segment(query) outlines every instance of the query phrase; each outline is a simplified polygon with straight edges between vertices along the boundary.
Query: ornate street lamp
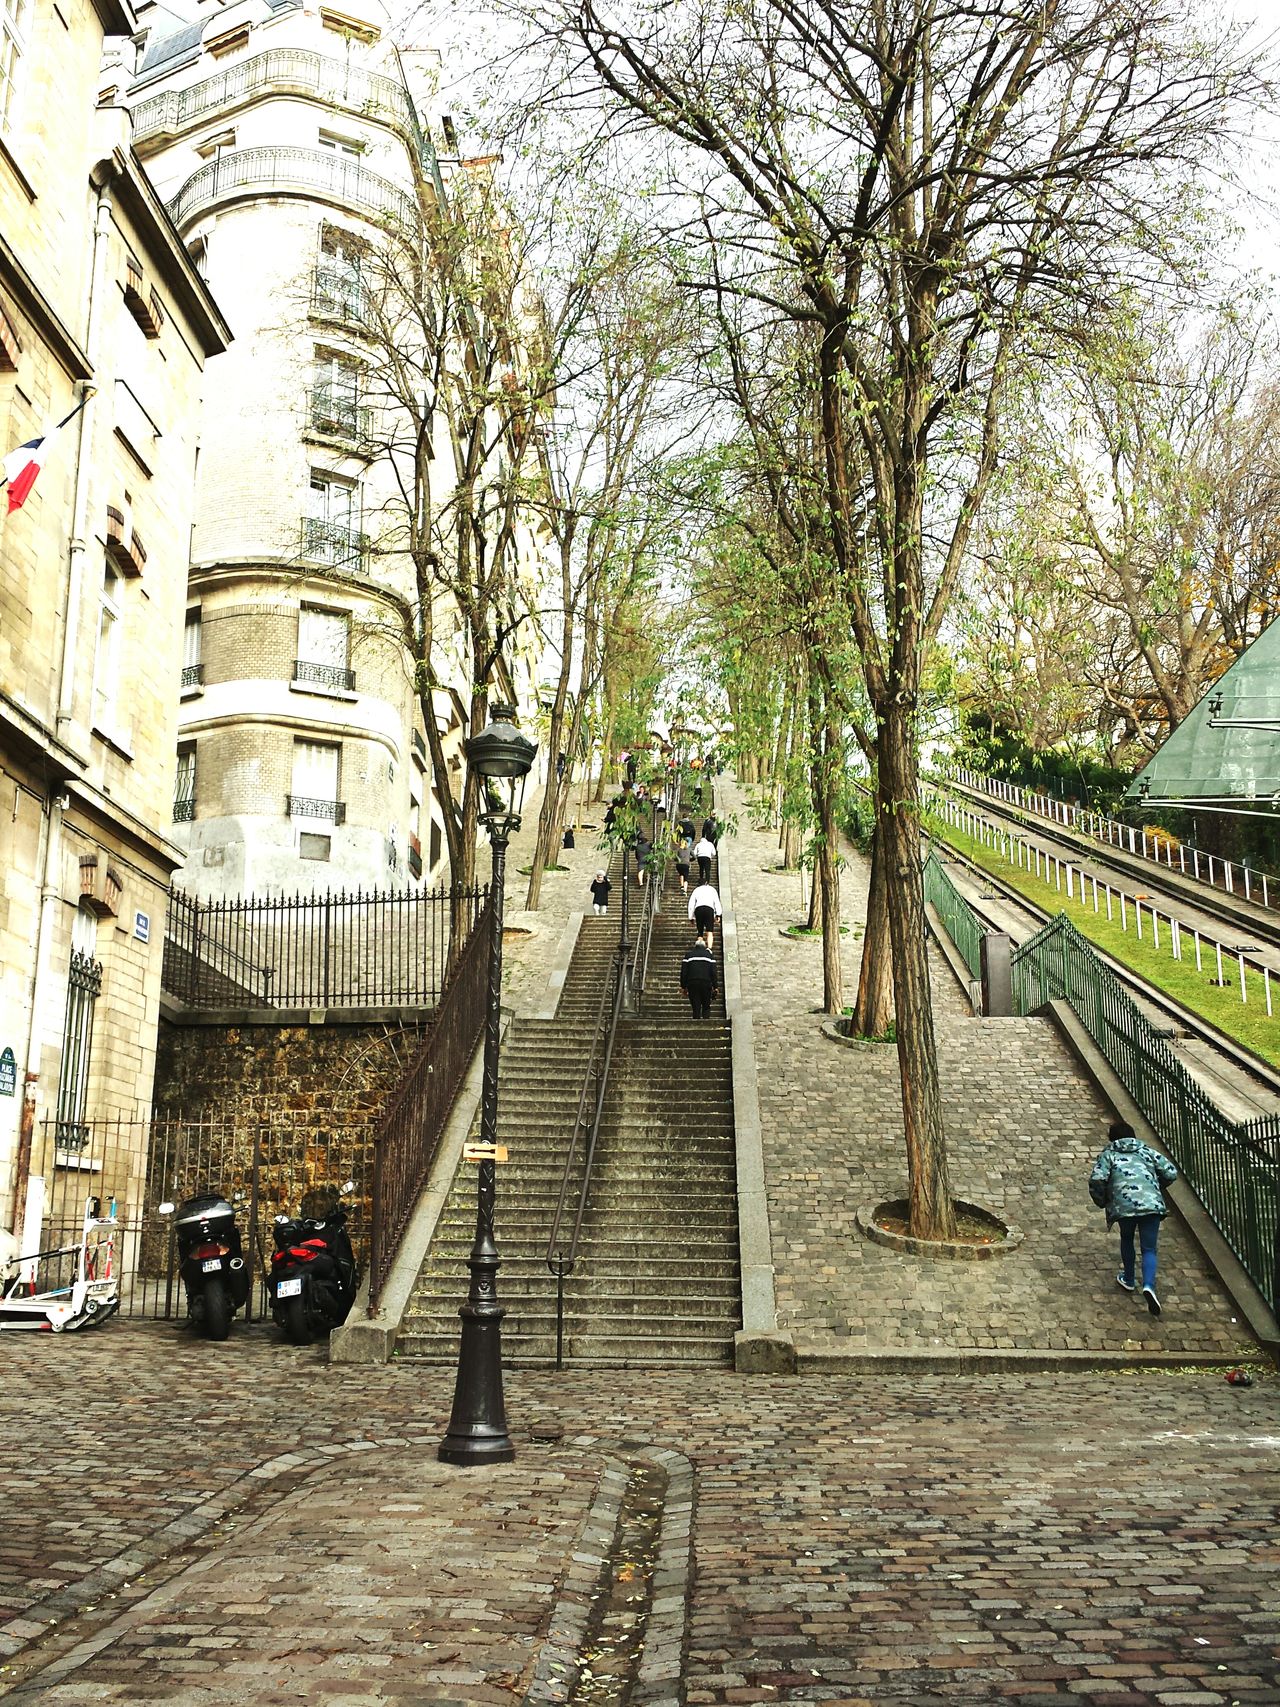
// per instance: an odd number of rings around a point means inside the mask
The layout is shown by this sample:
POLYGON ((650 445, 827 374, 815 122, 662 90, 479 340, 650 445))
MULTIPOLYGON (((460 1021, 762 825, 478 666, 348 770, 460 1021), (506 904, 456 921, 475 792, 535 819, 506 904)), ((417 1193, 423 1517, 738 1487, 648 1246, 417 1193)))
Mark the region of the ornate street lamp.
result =
POLYGON ((494 1235, 505 857, 510 835, 520 827, 523 795, 537 746, 515 728, 513 707, 494 704, 486 729, 464 743, 468 764, 479 774, 483 798, 480 817, 489 834, 492 851, 489 963, 480 1137, 486 1153, 479 1163, 476 1236, 468 1262, 471 1278, 467 1301, 459 1308, 462 1325, 454 1401, 448 1432, 438 1448, 438 1459, 460 1465, 507 1462, 515 1456, 506 1426, 499 1327, 505 1313, 496 1298, 496 1275, 499 1264, 494 1235))

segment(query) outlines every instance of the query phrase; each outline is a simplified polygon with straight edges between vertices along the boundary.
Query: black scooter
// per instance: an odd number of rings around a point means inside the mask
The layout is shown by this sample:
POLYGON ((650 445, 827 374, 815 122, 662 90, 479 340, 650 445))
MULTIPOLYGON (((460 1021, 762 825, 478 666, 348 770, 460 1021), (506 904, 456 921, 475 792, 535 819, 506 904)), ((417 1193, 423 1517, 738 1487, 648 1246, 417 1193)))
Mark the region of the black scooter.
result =
MULTIPOLYGON (((226 1340, 235 1314, 248 1300, 251 1276, 243 1258, 240 1234, 232 1204, 216 1192, 192 1196, 178 1207, 175 1224, 180 1275, 186 1291, 189 1318, 195 1330, 216 1341, 226 1340)), ((172 1204, 161 1204, 160 1213, 172 1213, 172 1204)))
MULTIPOLYGON (((272 1256, 269 1283, 274 1320, 292 1344, 306 1344, 345 1323, 358 1287, 358 1269, 346 1225, 348 1210, 340 1200, 322 1217, 277 1217, 273 1230, 275 1249, 272 1256)), ((341 1189, 344 1196, 355 1189, 350 1181, 341 1189)))

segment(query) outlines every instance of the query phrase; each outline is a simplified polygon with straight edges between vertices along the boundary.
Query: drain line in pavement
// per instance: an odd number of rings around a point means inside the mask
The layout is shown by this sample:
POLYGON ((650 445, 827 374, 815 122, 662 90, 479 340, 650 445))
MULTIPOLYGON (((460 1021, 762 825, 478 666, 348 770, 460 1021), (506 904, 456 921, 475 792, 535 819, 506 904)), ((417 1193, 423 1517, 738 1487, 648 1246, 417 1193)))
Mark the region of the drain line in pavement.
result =
MULTIPOLYGON (((619 1456, 607 1460, 596 1499, 573 1555, 523 1707, 619 1707, 642 1702, 648 1707, 679 1707, 686 1617, 691 1576, 691 1533, 694 1477, 691 1462, 677 1451, 647 1447, 639 1451, 628 1441, 619 1456)), ((599 1437, 584 1436, 571 1444, 599 1448, 599 1437)))
POLYGON ((588 1618, 580 1653, 577 1679, 569 1699, 570 1707, 619 1707, 629 1700, 638 1669, 647 1631, 667 1482, 666 1472, 655 1464, 642 1460, 630 1465, 628 1479, 622 1495, 614 1537, 588 1618))

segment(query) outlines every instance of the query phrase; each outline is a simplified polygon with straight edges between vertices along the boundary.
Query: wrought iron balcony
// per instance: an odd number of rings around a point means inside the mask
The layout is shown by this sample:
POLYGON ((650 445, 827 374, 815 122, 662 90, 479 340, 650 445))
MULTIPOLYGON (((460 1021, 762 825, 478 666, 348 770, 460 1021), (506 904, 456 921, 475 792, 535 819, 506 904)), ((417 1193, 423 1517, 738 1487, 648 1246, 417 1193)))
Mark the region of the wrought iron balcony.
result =
POLYGON ((313 432, 342 439, 359 446, 367 446, 372 438, 372 410, 360 404, 358 394, 348 389, 338 389, 330 384, 312 386, 308 399, 308 416, 310 428, 313 432))
POLYGON ((306 560, 346 574, 363 575, 368 573, 369 536, 349 527, 309 517, 302 517, 302 556, 306 560))
POLYGON ((197 169, 168 204, 168 212, 180 229, 218 203, 260 195, 290 196, 324 200, 398 223, 412 224, 416 212, 412 198, 390 181, 362 166, 357 159, 327 150, 282 146, 250 148, 228 151, 197 169))
POLYGON ((408 851, 408 866, 412 877, 417 878, 422 876, 423 864, 421 850, 416 838, 411 836, 408 851))
POLYGON ((305 660, 294 660, 293 681, 313 684, 353 693, 355 686, 355 671, 343 666, 305 660))
POLYGON ((185 689, 203 685, 203 662, 184 666, 181 673, 181 688, 185 689))
POLYGON ((173 137, 212 114, 221 114, 250 101, 269 94, 300 94, 315 97, 327 106, 371 117, 394 126, 413 141, 415 128, 403 88, 393 79, 352 67, 343 60, 296 48, 275 48, 233 65, 183 90, 170 90, 141 101, 133 110, 134 141, 141 144, 155 137, 173 137))
POLYGON ((190 792, 181 789, 175 797, 173 804, 173 822, 189 822, 194 820, 195 812, 195 803, 194 788, 190 792))
POLYGON ((317 317, 338 320, 350 325, 362 325, 366 318, 366 295, 360 280, 348 270, 318 265, 313 278, 311 297, 311 314, 317 317))
POLYGON ((291 793, 286 796, 286 812, 291 817, 306 817, 330 821, 336 826, 344 825, 346 817, 346 806, 344 802, 297 795, 291 793))

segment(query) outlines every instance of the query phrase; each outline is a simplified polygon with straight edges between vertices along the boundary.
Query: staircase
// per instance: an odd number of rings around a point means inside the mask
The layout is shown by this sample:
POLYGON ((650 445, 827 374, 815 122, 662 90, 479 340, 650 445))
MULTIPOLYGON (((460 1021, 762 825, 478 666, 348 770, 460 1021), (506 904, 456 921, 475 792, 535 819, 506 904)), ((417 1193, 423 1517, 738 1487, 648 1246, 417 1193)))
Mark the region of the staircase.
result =
MULTIPOLYGON (((679 961, 693 933, 674 874, 654 927, 644 1005, 639 1018, 621 1020, 577 1262, 565 1285, 565 1358, 575 1364, 657 1366, 730 1363, 741 1318, 730 1038, 721 994, 709 1022, 694 1023, 679 983, 679 961)), ((512 1363, 541 1363, 555 1356, 556 1282, 546 1265, 546 1248, 601 992, 617 945, 620 923, 620 860, 614 858, 610 913, 585 916, 554 1021, 515 1021, 504 1044, 500 1070, 499 1132, 513 1159, 498 1169, 496 1236, 501 1258, 498 1295, 508 1312, 503 1324, 504 1356, 512 1363)), ((453 1360, 475 1221, 475 1170, 464 1166, 454 1183, 405 1317, 399 1344, 402 1355, 453 1360)), ((581 1175, 575 1172, 562 1231, 568 1246, 581 1175)), ((632 882, 633 938, 645 898, 632 882)))

